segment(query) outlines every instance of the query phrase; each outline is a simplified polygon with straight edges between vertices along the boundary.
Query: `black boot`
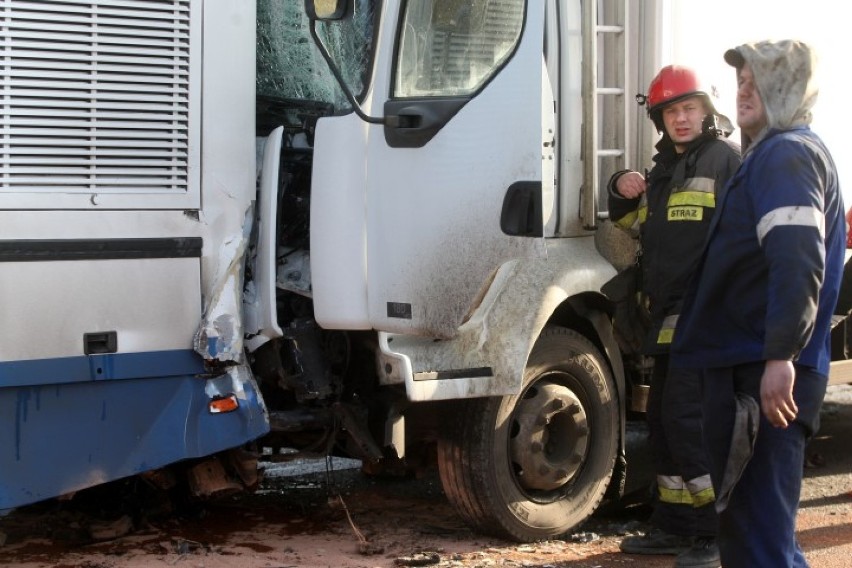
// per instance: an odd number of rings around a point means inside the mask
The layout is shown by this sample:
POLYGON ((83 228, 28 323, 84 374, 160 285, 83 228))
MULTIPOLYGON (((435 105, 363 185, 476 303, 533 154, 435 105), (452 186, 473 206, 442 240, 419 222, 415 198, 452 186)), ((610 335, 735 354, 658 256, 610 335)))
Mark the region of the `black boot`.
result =
POLYGON ((693 540, 689 537, 671 534, 659 529, 653 528, 644 535, 627 537, 620 542, 620 551, 631 554, 656 555, 675 555, 689 550, 693 540))
POLYGON ((675 568, 718 568, 721 566, 719 549, 715 538, 711 537, 696 537, 693 542, 692 546, 686 551, 678 555, 675 562, 675 568))

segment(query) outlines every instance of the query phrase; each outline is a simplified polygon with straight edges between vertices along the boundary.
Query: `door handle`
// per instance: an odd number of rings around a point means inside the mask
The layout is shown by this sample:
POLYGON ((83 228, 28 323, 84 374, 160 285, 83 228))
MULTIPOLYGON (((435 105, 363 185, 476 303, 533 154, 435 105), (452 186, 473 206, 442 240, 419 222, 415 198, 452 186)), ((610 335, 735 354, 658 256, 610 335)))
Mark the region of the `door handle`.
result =
POLYGON ((399 110, 397 114, 393 115, 389 115, 385 117, 385 126, 390 128, 403 129, 415 129, 427 127, 426 120, 427 111, 423 108, 413 107, 406 107, 399 110))
POLYGON ((108 354, 117 352, 117 332, 113 331, 103 332, 84 333, 84 355, 108 354))
POLYGON ((401 100, 390 100, 385 103, 384 110, 384 133, 386 141, 391 148, 419 148, 424 146, 446 125, 467 102, 468 98, 435 99, 431 98, 414 100, 407 99, 401 100))

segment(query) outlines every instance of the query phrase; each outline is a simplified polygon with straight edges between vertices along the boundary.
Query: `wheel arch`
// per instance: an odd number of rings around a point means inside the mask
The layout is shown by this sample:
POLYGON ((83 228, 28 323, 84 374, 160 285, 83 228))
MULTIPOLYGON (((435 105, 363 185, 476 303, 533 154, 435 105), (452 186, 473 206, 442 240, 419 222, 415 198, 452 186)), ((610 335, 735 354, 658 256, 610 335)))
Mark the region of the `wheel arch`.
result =
POLYGON ((605 358, 617 383, 621 383, 620 389, 625 386, 625 372, 620 350, 614 336, 612 324, 612 304, 604 295, 588 292, 569 297, 555 308, 545 325, 556 325, 574 330, 580 333, 592 342, 600 351, 605 358))
POLYGON ((517 394, 521 387, 523 371, 534 344, 549 322, 576 330, 592 341, 606 359, 616 380, 623 384, 624 373, 619 350, 612 337, 609 301, 599 292, 600 288, 616 271, 596 250, 592 238, 556 239, 548 244, 548 259, 544 261, 513 261, 502 266, 495 274, 478 306, 453 338, 438 340, 428 337, 379 333, 379 382, 385 385, 404 384, 409 400, 416 402, 517 394))

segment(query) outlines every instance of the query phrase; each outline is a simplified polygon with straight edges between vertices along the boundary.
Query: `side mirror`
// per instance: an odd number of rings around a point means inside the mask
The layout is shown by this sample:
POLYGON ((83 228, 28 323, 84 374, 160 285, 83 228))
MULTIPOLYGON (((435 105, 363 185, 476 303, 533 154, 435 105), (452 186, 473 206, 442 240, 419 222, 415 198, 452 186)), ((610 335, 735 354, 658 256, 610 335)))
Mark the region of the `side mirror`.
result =
POLYGON ((343 18, 348 14, 350 5, 349 0, 305 0, 305 10, 310 20, 339 20, 343 18))

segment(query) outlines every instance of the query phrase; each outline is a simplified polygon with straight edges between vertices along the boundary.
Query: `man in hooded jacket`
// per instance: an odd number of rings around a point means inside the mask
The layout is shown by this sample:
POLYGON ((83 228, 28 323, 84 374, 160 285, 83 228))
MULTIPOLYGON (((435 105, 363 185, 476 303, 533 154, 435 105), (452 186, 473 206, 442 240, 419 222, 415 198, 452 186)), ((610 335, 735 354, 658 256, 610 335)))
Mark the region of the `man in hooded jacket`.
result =
POLYGON ((831 319, 843 271, 845 235, 844 209, 835 165, 825 145, 809 126, 817 92, 813 79, 815 56, 805 43, 789 41, 746 43, 726 52, 725 60, 737 69, 737 120, 743 135, 743 164, 718 198, 719 210, 710 228, 707 246, 686 297, 672 348, 672 365, 703 369, 704 435, 710 455, 712 477, 720 513, 719 546, 724 567, 808 567, 795 538, 795 521, 802 480, 805 442, 818 428, 819 412, 827 384, 831 319))
POLYGON ((650 521, 652 528, 646 535, 625 537, 620 546, 622 551, 633 554, 677 554, 676 568, 717 568, 719 555, 715 540, 718 523, 713 505, 715 497, 710 478, 708 461, 701 434, 701 405, 698 372, 670 370, 668 354, 683 295, 702 251, 716 204, 716 195, 740 165, 739 146, 726 138, 732 131, 729 120, 718 113, 694 71, 684 66, 670 65, 662 68, 649 86, 646 102, 650 118, 662 135, 653 158, 655 165, 646 176, 627 170, 614 173, 609 183, 609 212, 614 223, 626 229, 638 222, 641 245, 642 292, 649 298, 651 326, 641 350, 654 358, 647 412, 647 416, 657 484, 657 497, 650 521))

